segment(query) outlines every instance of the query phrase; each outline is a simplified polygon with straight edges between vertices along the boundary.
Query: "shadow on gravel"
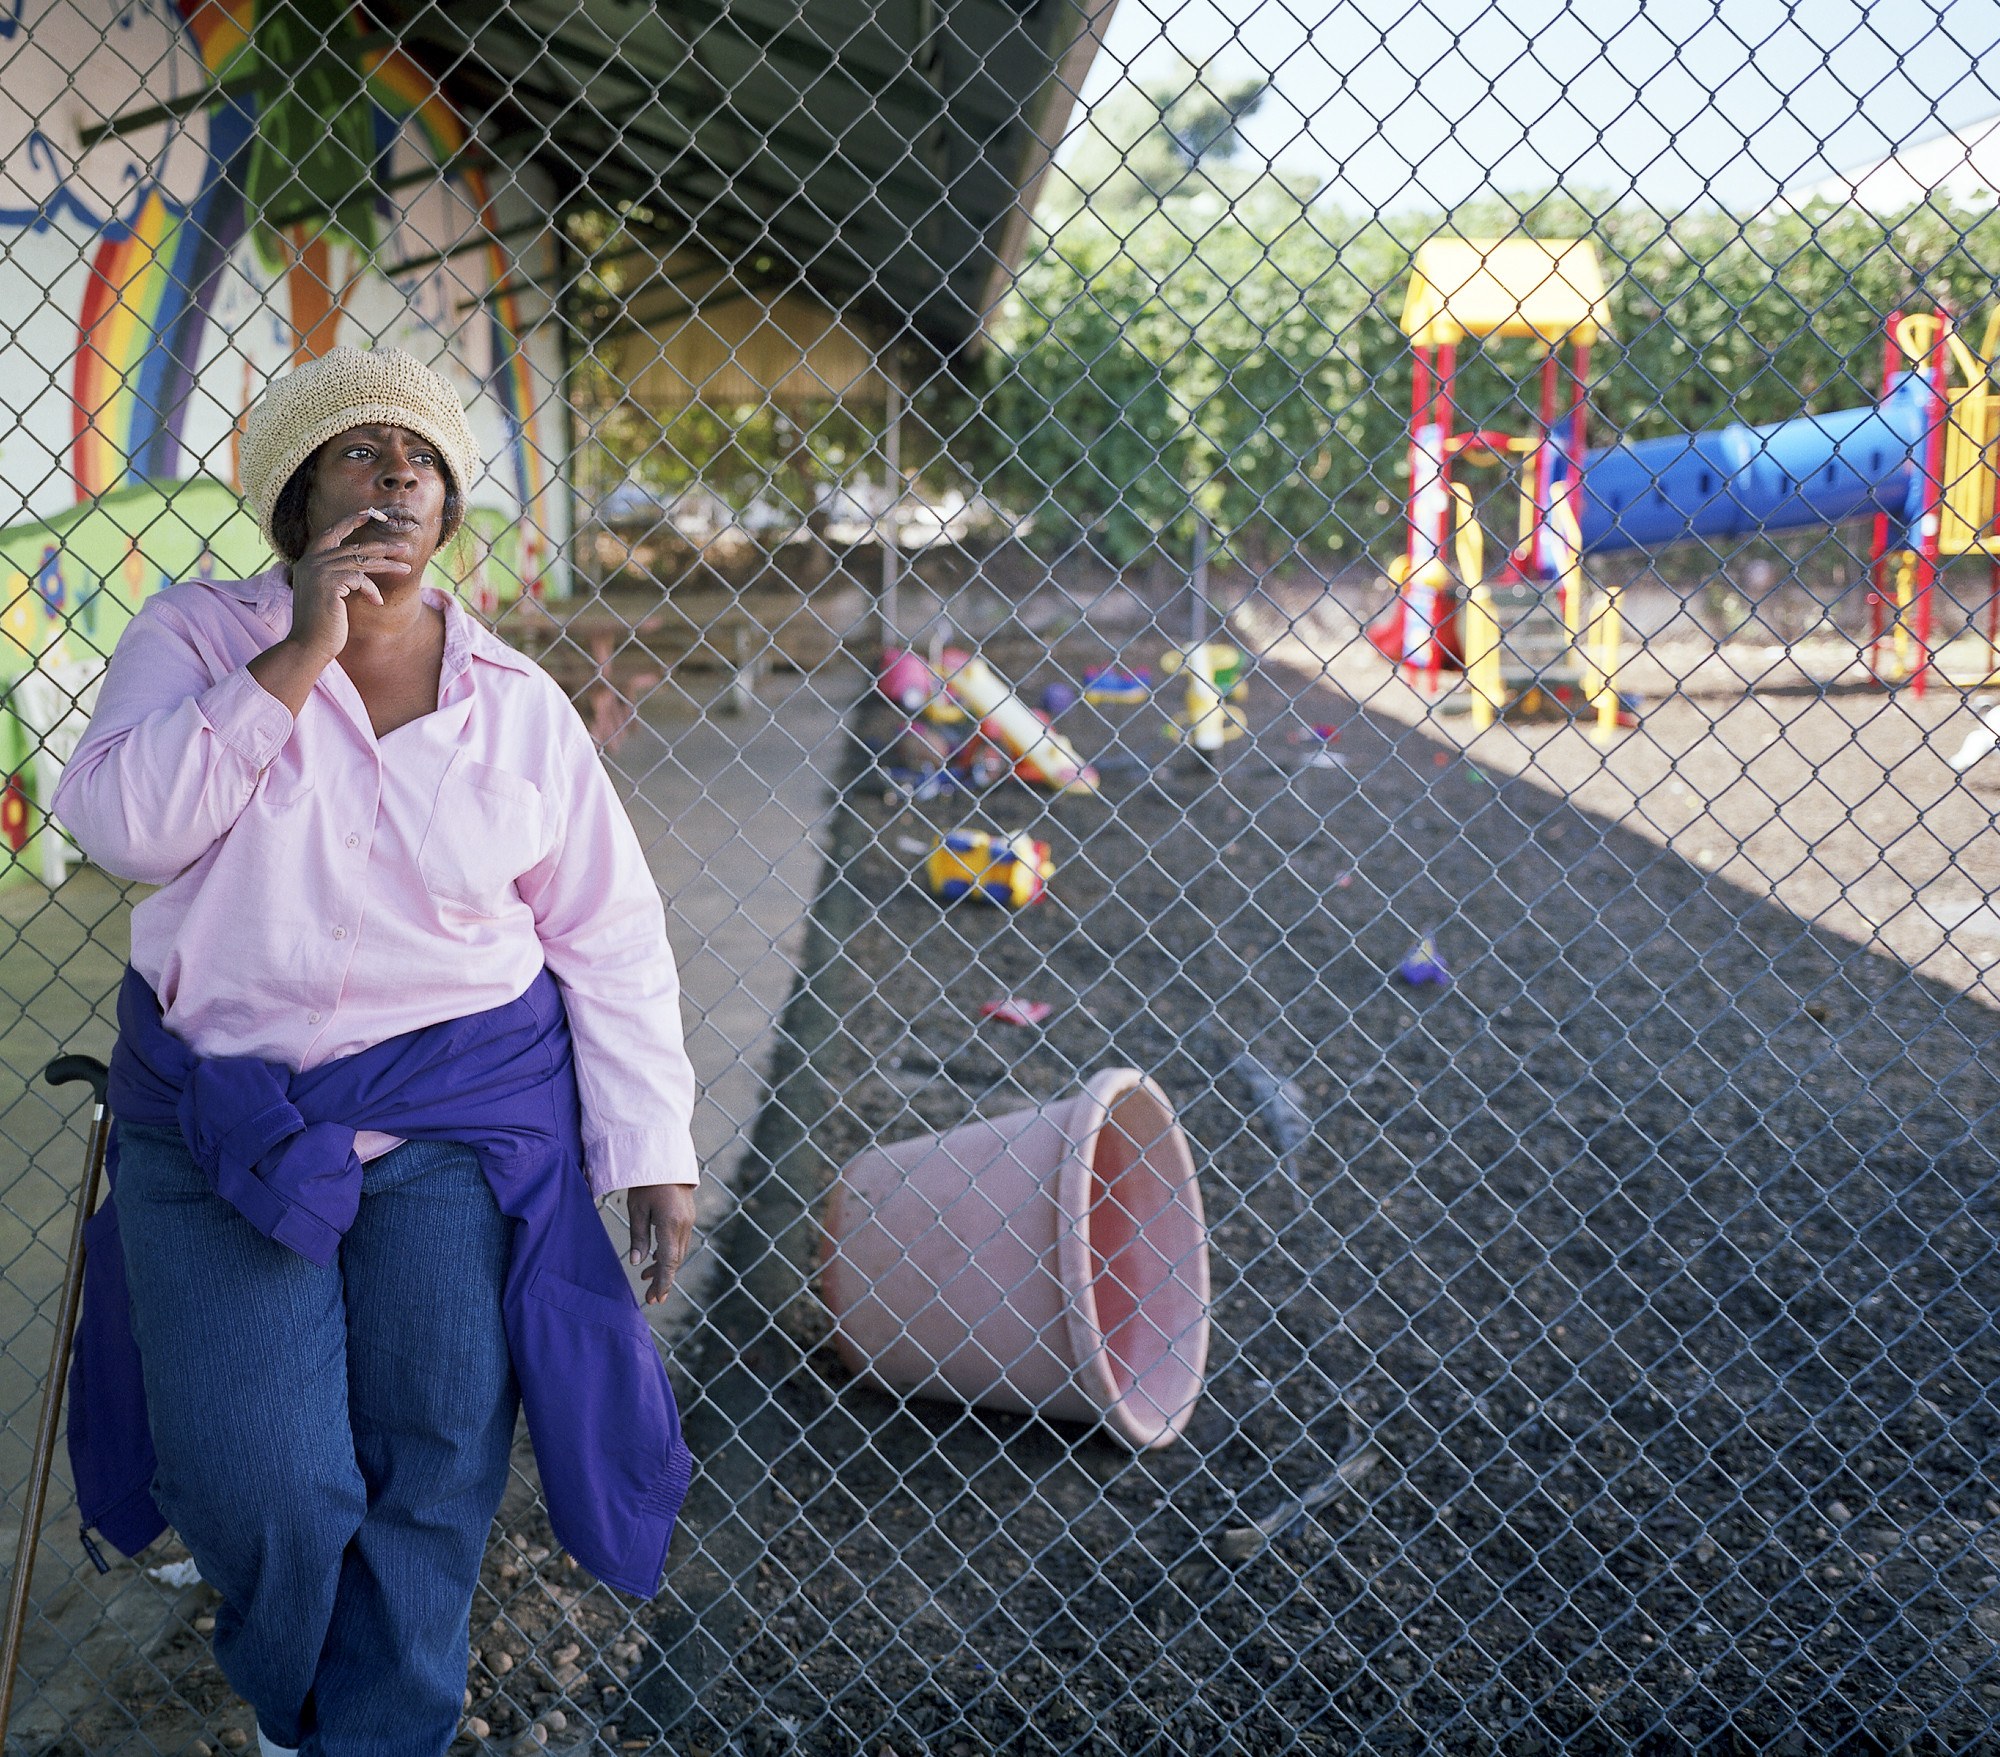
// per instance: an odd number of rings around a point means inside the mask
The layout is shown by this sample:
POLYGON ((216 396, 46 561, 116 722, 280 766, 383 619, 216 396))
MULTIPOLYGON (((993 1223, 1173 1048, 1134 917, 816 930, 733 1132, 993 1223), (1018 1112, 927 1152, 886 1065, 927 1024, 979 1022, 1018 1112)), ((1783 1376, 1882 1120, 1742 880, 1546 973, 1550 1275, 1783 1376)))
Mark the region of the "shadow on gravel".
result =
MULTIPOLYGON (((811 1752, 1627 1751, 1970 1748, 2000 1707, 2000 1486, 1995 1483, 1996 1095, 1990 1010, 1741 892, 1523 779, 1500 781, 1323 689, 1293 695, 1260 673, 1245 740, 1219 772, 1160 757, 1155 719, 1078 724, 1077 741, 1107 758, 1103 800, 1050 800, 1010 787, 969 807, 892 812, 858 747, 760 1147, 766 1162, 725 1249, 737 1279, 698 1334, 684 1374, 707 1479, 655 1637, 669 1657, 636 1691, 628 1724, 677 1725, 676 1749, 811 1752), (1135 1459, 1095 1432, 888 1398, 848 1383, 810 1288, 818 1196, 859 1147, 1058 1097, 1090 1069, 1122 1062, 1159 1078, 1196 1146, 1213 1233, 1217 1338, 1208 1390, 1184 1445, 1135 1459), (962 821, 1031 828, 1057 848, 1053 899, 1018 915, 938 906, 911 883, 896 840, 962 821), (1300 1086, 1317 1123, 1287 1179, 1229 1063, 1245 1047, 1300 1086), (1383 1461, 1235 1566, 1219 1540, 1325 1481, 1366 1441, 1383 1461), (1411 989, 1386 974, 1428 932, 1457 975, 1450 989, 1411 989), (1287 724, 1335 720, 1347 769, 1301 769, 1287 724), (1056 1003, 1041 1030, 975 1025, 979 1003, 1012 992, 1056 1003)), ((1030 685, 1039 647, 993 655, 1030 685)))

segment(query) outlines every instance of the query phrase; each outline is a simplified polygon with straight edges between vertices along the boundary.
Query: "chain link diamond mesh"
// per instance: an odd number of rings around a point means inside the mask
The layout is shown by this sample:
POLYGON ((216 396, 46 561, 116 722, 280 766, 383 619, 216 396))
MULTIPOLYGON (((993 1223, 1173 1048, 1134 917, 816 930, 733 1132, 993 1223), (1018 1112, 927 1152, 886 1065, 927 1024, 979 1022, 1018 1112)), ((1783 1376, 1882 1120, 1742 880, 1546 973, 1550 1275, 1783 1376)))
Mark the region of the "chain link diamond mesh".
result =
MULTIPOLYGON (((1882 9, 1259 5, 1196 14, 1071 0, 520 0, 484 10, 413 0, 16 0, 0 5, 4 770, 0 962, 0 1472, 18 1528, 87 1126, 37 1075, 61 1051, 107 1052, 134 888, 88 865, 44 810, 125 621, 163 583, 254 574, 267 558, 237 494, 240 421, 265 381, 339 342, 410 347, 465 393, 485 459, 450 580, 576 699, 646 843, 682 966, 705 1180, 698 1246, 658 1327, 700 1464, 661 1596, 644 1604, 592 1584, 552 1538, 525 1436, 480 1580, 459 1748, 892 1755, 1989 1749, 2000 1696, 1996 1345, 1997 660, 1994 24, 1977 6, 1882 9)), ((93 1568, 58 1458, 8 1750, 182 1753, 256 1738, 206 1648, 216 1601, 175 1541, 93 1568)))

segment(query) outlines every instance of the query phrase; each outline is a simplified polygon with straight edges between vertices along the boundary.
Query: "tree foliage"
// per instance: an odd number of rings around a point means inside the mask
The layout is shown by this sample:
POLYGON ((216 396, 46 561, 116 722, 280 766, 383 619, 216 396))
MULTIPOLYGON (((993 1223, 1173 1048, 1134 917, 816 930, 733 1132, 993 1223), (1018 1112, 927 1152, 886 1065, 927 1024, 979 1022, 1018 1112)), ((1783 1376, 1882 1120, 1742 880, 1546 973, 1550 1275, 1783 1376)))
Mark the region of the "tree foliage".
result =
MULTIPOLYGON (((1452 213, 1351 220, 1272 176, 1210 167, 1162 200, 1107 163, 1117 137, 1103 134, 1077 157, 995 329, 958 461, 992 493, 1057 541, 1087 530, 1115 561, 1132 561, 1158 542, 1184 547, 1197 509, 1253 560, 1299 545, 1328 556, 1386 553, 1399 539, 1413 355, 1398 326, 1414 250, 1428 236, 1590 236, 1607 275, 1615 336, 1591 358, 1592 442, 1783 419, 1867 403, 1880 392, 1884 320, 1896 308, 1971 310, 1990 297, 2000 265, 2000 217, 1939 198, 1892 216, 1821 202, 1740 217, 1709 208, 1669 219, 1630 204, 1592 204, 1564 195, 1479 203, 1452 213)), ((1463 425, 1531 430, 1539 349, 1518 340, 1467 350, 1457 388, 1463 425)))

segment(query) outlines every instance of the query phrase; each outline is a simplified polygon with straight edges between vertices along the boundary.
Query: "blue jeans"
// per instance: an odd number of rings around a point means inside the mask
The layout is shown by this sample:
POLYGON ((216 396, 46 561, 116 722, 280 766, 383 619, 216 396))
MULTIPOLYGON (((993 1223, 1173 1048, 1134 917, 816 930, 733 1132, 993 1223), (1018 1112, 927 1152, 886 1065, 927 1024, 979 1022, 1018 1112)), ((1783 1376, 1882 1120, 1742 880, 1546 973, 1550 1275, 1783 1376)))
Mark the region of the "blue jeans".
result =
POLYGON ((455 1737, 465 1688, 470 1606, 487 1537, 506 1482, 518 1397, 500 1311, 512 1235, 471 1150, 451 1143, 408 1143, 366 1166, 358 1215, 334 1263, 322 1269, 262 1235, 213 1191, 176 1131, 120 1124, 116 1196, 158 1466, 154 1496, 218 1593, 215 1656, 271 1741, 314 1757, 436 1757, 455 1737))

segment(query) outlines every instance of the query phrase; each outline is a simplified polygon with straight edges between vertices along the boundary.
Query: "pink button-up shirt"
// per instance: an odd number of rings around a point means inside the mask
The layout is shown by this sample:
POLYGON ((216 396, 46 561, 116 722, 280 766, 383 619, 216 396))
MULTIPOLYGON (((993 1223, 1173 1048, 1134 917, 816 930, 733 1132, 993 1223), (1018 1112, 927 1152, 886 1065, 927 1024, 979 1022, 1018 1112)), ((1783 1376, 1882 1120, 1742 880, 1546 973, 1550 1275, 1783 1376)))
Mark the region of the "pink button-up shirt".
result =
MULTIPOLYGON (((437 710, 376 739, 360 696, 338 663, 327 665, 297 720, 245 667, 290 630, 290 590, 282 567, 247 581, 175 585, 149 600, 119 639, 89 728, 63 774, 51 807, 92 860, 115 875, 161 887, 132 911, 132 963, 161 999, 166 1027, 204 1057, 254 1056, 304 1070, 402 1033, 513 1001, 545 964, 562 986, 574 1038, 588 1172, 594 1191, 698 1179, 690 1126, 696 1084, 683 1042, 677 977, 659 896, 630 823, 577 714, 551 679, 472 620, 452 598, 426 587, 448 624, 437 710)), ((358 1142, 364 1156, 391 1143, 378 1136, 358 1142)))

